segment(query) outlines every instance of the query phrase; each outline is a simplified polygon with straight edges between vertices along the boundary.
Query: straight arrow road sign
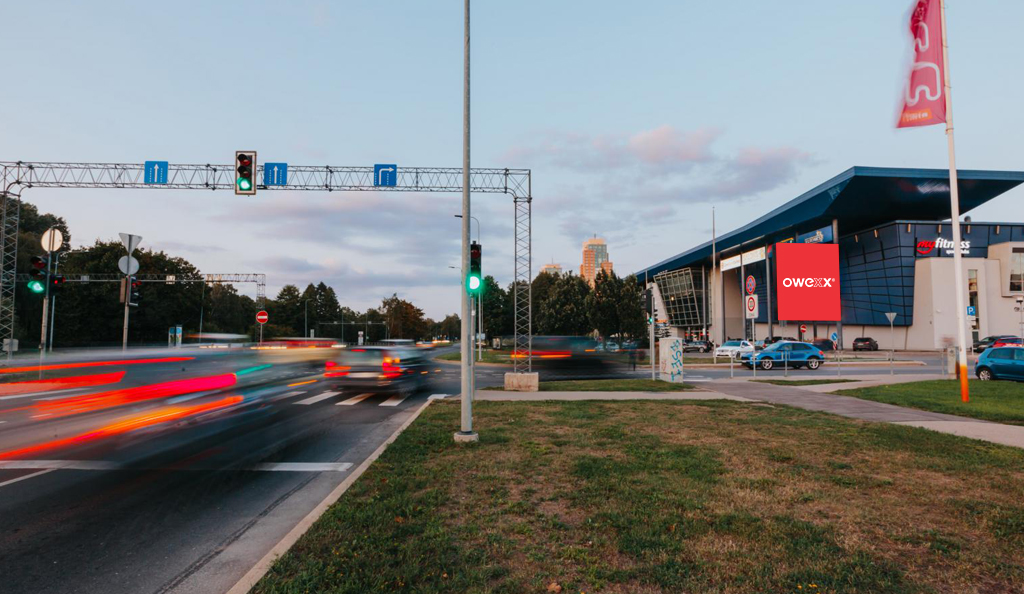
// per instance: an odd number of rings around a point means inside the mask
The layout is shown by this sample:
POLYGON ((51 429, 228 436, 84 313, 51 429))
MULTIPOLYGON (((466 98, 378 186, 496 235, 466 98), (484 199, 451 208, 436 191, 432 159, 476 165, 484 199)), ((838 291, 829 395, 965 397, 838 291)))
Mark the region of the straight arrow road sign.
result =
POLYGON ((146 161, 144 165, 144 184, 167 184, 169 165, 169 161, 146 161))
POLYGON ((288 164, 279 162, 273 163, 269 162, 264 164, 263 169, 264 174, 263 179, 263 185, 268 186, 283 186, 287 185, 288 164))

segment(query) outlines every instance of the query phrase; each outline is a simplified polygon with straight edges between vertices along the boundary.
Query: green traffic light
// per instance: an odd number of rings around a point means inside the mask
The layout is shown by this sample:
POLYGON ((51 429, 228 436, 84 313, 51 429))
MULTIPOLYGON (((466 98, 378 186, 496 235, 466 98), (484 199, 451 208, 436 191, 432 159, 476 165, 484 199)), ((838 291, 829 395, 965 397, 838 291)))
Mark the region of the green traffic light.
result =
POLYGON ((481 281, 480 277, 476 276, 469 276, 467 282, 468 289, 472 292, 475 292, 479 290, 481 285, 481 281))
POLYGON ((45 292, 45 287, 41 281, 37 280, 32 280, 28 282, 28 289, 32 292, 37 294, 45 292))
POLYGON ((251 181, 247 178, 239 178, 237 183, 239 189, 243 191, 247 191, 251 190, 252 186, 251 181))

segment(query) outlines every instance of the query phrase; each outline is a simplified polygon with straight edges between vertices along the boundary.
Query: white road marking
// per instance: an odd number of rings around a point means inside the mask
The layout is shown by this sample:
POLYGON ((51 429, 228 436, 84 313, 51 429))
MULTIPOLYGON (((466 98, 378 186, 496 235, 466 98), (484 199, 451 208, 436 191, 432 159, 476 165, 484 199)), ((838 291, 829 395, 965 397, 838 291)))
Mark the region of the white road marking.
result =
POLYGON ((434 400, 446 398, 449 394, 433 394, 428 397, 428 400, 434 400))
POLYGON ((303 405, 310 405, 332 397, 340 394, 340 392, 332 391, 328 391, 312 397, 297 402, 294 404, 303 405))
POLYGON ((344 405, 349 406, 354 405, 374 395, 374 393, 365 393, 353 397, 336 404, 339 405, 344 405))
POLYGON ((291 391, 293 392, 289 392, 279 395, 277 398, 281 399, 288 398, 300 395, 306 393, 306 391, 291 391))
POLYGON ((51 460, 44 459, 40 460, 14 460, 0 461, 0 469, 48 469, 52 470, 61 469, 86 470, 108 470, 120 468, 121 464, 115 462, 91 460, 51 460))
POLYGON ((394 395, 389 398, 383 402, 378 405, 392 407, 397 406, 408 397, 404 395, 394 395))
POLYGON ((251 470, 264 471, 281 471, 304 472, 342 472, 347 470, 354 465, 350 463, 325 462, 315 463, 291 462, 279 462, 275 463, 263 463, 255 465, 251 470))
POLYGON ((36 472, 25 475, 17 478, 2 482, 0 482, 0 487, 2 487, 44 474, 58 470, 55 468, 51 468, 36 472))

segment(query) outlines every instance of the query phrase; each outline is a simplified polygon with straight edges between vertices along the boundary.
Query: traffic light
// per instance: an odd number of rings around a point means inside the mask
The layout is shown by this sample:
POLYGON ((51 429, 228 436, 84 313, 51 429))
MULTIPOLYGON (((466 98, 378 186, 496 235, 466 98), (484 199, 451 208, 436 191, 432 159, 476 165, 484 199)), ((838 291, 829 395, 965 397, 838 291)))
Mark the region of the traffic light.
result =
POLYGON ((52 275, 49 282, 51 293, 59 292, 63 287, 66 280, 63 275, 52 275))
POLYGON ((142 283, 134 276, 130 276, 128 283, 129 284, 128 291, 128 305, 131 307, 138 307, 140 300, 140 295, 139 291, 142 283))
POLYGON ((31 292, 38 294, 45 292, 48 281, 48 270, 49 264, 47 256, 37 256, 31 258, 32 269, 29 274, 31 278, 28 283, 28 287, 31 292))
POLYGON ((235 195, 254 195, 256 192, 255 175, 257 166, 256 161, 256 151, 236 151, 236 170, 235 195))
POLYGON ((466 280, 468 293, 477 294, 481 292, 482 288, 481 260, 482 252, 482 246, 476 242, 472 242, 470 249, 470 260, 469 273, 466 280))
POLYGON ((648 323, 654 323, 654 303, 653 288, 648 287, 644 292, 644 309, 648 319, 648 323))

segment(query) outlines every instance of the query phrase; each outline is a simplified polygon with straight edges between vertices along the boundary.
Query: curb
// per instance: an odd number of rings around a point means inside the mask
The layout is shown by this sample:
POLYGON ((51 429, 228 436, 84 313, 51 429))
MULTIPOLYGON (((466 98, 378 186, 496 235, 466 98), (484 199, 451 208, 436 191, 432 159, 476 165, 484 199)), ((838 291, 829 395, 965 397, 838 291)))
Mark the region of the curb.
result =
POLYGON ((311 527, 361 476, 383 453, 411 423, 415 421, 426 408, 432 403, 434 399, 429 399, 369 456, 340 484, 290 531, 233 586, 225 594, 246 594, 265 576, 275 561, 290 549, 311 527))

